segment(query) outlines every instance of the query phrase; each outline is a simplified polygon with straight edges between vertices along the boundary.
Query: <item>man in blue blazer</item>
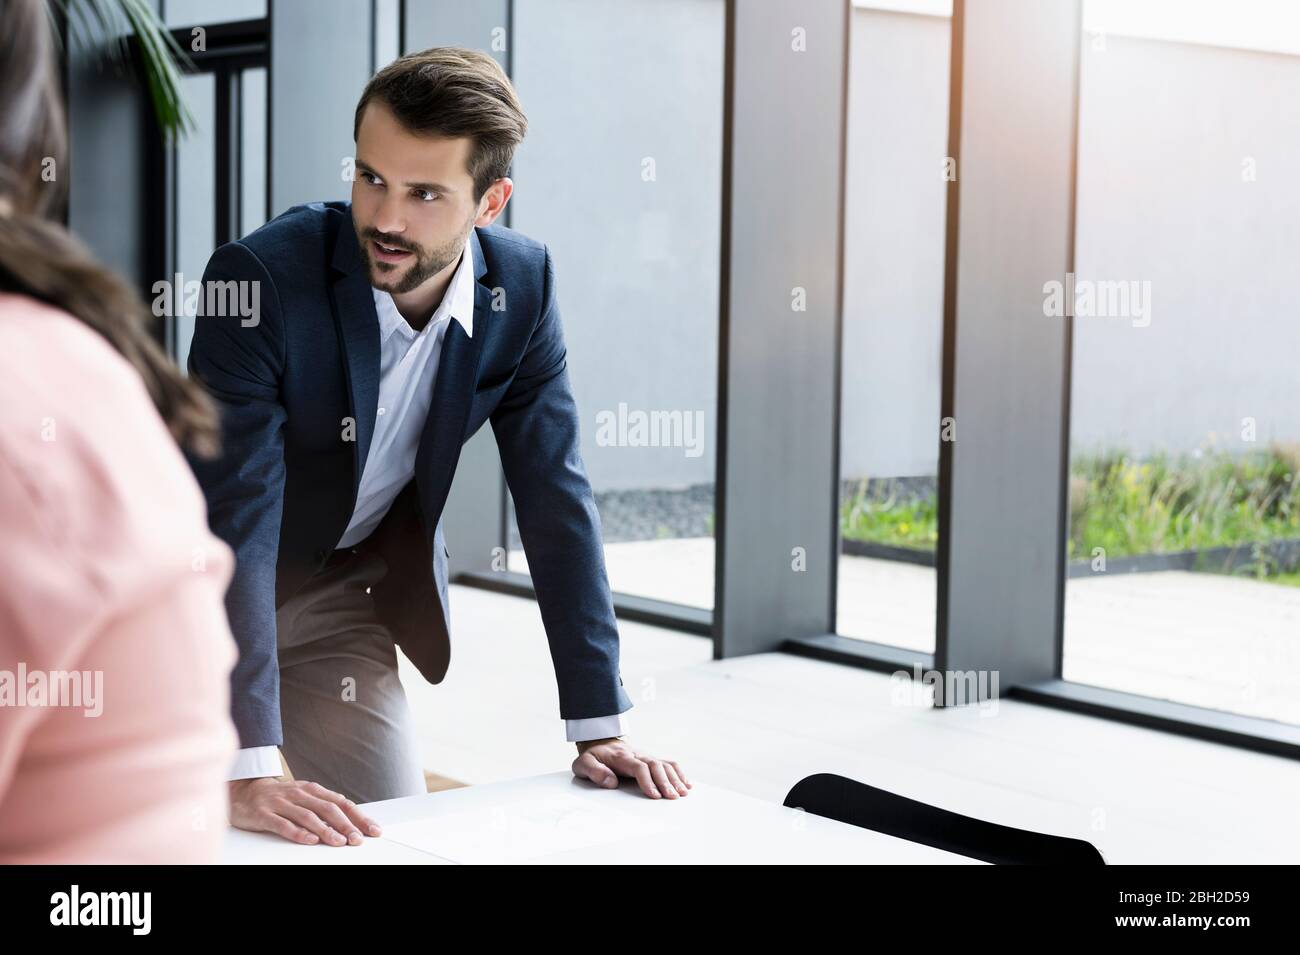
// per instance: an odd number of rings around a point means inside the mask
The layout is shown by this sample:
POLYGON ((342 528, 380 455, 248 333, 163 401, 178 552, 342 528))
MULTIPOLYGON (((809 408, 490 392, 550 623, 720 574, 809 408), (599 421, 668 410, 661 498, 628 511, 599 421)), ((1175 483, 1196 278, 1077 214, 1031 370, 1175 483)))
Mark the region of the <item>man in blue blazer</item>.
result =
POLYGON ((379 829, 355 804, 425 791, 396 665, 398 646, 431 683, 441 682, 449 663, 448 568, 441 518, 461 446, 490 421, 511 492, 550 648, 568 739, 578 744, 573 773, 608 788, 631 776, 648 797, 680 798, 691 786, 678 764, 639 752, 623 738, 623 712, 632 707, 619 674, 619 646, 594 499, 579 453, 579 421, 569 382, 552 259, 545 245, 495 223, 514 188, 506 173, 527 123, 508 79, 490 56, 464 49, 438 48, 403 57, 372 78, 356 107, 352 201, 299 205, 211 256, 202 287, 237 292, 258 305, 254 316, 206 314, 197 319, 188 368, 220 405, 223 442, 220 458, 190 460, 207 498, 211 528, 234 549, 238 563, 225 602, 241 655, 232 678, 232 709, 242 748, 231 774, 231 823, 308 844, 354 845, 379 829), (296 778, 280 779, 279 750, 296 778))

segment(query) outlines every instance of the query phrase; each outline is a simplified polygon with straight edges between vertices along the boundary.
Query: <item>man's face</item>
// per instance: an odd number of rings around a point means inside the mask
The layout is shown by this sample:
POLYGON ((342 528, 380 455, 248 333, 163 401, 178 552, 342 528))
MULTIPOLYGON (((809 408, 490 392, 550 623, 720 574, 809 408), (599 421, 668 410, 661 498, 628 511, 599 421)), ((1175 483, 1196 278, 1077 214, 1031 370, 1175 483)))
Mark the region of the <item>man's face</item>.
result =
POLYGON ((412 134, 402 127, 385 103, 373 101, 365 107, 358 133, 355 177, 352 188, 352 213, 358 242, 368 262, 371 285, 394 294, 410 292, 457 260, 480 212, 473 198, 473 183, 466 166, 473 143, 468 137, 454 138, 412 134))

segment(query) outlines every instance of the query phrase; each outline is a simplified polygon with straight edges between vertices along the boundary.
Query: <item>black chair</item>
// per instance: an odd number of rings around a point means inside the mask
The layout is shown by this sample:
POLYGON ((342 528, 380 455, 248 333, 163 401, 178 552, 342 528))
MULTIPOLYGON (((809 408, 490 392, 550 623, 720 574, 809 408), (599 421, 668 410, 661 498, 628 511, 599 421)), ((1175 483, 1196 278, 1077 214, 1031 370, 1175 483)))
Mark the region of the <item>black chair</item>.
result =
POLYGON ((1106 865, 1101 852, 1089 842, 1000 825, 942 809, 835 774, 823 773, 804 778, 789 791, 783 805, 864 828, 994 864, 1049 865, 1106 865))

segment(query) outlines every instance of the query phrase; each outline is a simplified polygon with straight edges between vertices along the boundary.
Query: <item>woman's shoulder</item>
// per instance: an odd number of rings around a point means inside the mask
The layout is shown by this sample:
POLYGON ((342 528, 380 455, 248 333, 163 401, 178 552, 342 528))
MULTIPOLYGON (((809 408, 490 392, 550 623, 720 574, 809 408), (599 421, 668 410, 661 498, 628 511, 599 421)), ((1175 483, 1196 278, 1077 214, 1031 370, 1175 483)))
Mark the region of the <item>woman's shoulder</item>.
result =
POLYGON ((37 592, 1 594, 7 612, 35 614, 28 624, 42 631, 60 633, 93 625, 95 620, 155 593, 178 574, 211 573, 224 591, 234 561, 228 547, 209 532, 203 494, 132 365, 94 330, 66 311, 22 295, 0 292, 0 523, 12 545, 0 551, 0 590, 21 585, 37 592))
MULTIPOLYGON (((9 384, 9 390, 29 383, 35 378, 81 383, 86 375, 99 382, 110 381, 115 385, 107 399, 131 401, 136 397, 127 382, 132 381, 142 390, 143 386, 131 365, 96 330, 61 308, 24 294, 0 291, 0 358, 15 375, 7 381, 21 379, 18 385, 9 384)), ((52 390, 43 399, 47 402, 60 396, 52 390)), ((81 396, 70 394, 65 396, 75 403, 81 396)))

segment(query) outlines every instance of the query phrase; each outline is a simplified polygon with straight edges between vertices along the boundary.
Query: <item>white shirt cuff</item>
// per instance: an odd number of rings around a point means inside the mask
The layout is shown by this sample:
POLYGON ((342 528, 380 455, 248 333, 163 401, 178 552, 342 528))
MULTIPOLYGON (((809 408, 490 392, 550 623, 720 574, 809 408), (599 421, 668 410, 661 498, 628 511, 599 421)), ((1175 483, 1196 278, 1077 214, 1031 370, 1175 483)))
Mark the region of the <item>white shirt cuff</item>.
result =
POLYGON ((607 716, 578 719, 566 719, 566 739, 570 742, 576 742, 620 736, 627 734, 627 723, 624 713, 607 716))
POLYGON ((283 772, 277 747, 272 745, 246 748, 239 750, 231 766, 227 779, 232 781, 240 779, 271 776, 280 777, 283 772))

